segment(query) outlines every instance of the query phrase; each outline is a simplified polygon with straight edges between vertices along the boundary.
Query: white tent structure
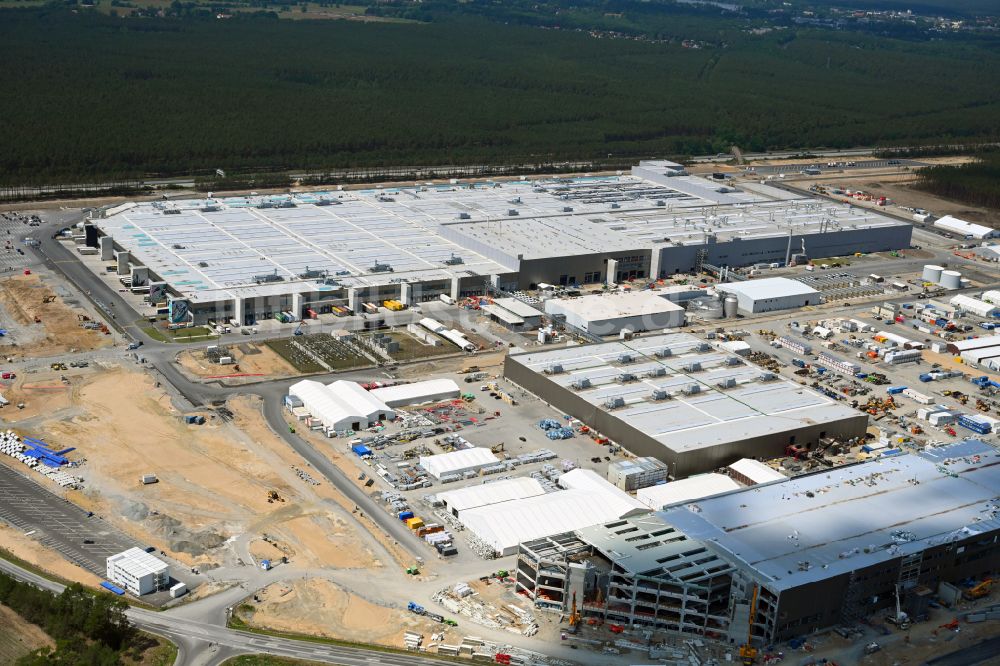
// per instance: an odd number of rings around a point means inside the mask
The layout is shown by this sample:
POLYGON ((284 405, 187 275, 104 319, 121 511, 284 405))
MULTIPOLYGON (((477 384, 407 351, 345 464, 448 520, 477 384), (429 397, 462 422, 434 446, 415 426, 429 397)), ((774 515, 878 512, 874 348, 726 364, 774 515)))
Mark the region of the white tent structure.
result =
POLYGON ((488 506, 545 494, 545 490, 536 479, 528 477, 517 477, 510 479, 496 481, 454 490, 445 491, 437 494, 437 499, 445 504, 446 508, 456 517, 461 517, 464 511, 484 506, 488 506))
POLYGON ((424 381, 374 389, 369 393, 390 407, 397 407, 458 398, 461 392, 457 383, 449 379, 434 379, 424 381))
POLYGON ((485 448, 476 447, 468 449, 454 451, 446 453, 419 457, 419 464, 432 476, 439 479, 443 476, 452 475, 460 475, 471 471, 475 471, 491 465, 497 464, 499 460, 490 450, 485 448))
POLYGON ((970 312, 977 316, 985 318, 991 317, 1000 312, 1000 307, 992 304, 985 301, 964 295, 958 295, 949 300, 950 304, 966 312, 970 312))
POLYGON ((623 516, 634 510, 646 510, 646 506, 628 494, 593 471, 588 469, 574 469, 560 476, 557 482, 559 486, 568 490, 584 490, 596 494, 604 496, 606 502, 623 516))
POLYGON ((590 490, 564 490, 524 499, 469 509, 461 513, 461 522, 482 541, 502 556, 515 554, 519 543, 615 520, 648 511, 645 507, 641 510, 608 500, 608 495, 590 490))
POLYGON ((964 238, 983 239, 996 237, 1000 232, 993 228, 968 222, 964 220, 948 215, 947 215, 932 222, 934 227, 946 230, 954 233, 964 238))
POLYGON ((657 511, 674 504, 689 502, 729 491, 740 489, 740 485, 726 475, 715 473, 710 473, 693 476, 685 479, 639 489, 636 496, 638 500, 648 507, 657 511))
POLYGON ((312 416, 321 421, 327 430, 342 431, 363 429, 378 421, 390 420, 396 417, 394 411, 356 383, 342 380, 327 385, 311 380, 303 380, 289 387, 289 395, 297 397, 312 416))

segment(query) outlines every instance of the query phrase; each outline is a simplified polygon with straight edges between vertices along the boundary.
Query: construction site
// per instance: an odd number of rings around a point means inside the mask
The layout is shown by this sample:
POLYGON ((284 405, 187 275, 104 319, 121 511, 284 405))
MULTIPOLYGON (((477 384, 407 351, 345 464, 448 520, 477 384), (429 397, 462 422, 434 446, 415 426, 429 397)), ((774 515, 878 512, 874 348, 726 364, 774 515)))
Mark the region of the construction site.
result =
POLYGON ((540 666, 579 663, 912 663, 968 649, 997 631, 998 522, 1000 394, 1000 280, 987 243, 967 249, 950 237, 959 226, 902 220, 889 202, 832 203, 808 175, 777 182, 756 171, 692 174, 674 162, 642 162, 629 173, 174 199, 61 212, 4 221, 37 241, 1 251, 12 269, 0 278, 0 488, 3 548, 27 563, 91 586, 113 583, 106 561, 136 548, 167 564, 170 573, 149 593, 117 588, 172 617, 224 618, 232 629, 319 637, 422 655, 540 666))

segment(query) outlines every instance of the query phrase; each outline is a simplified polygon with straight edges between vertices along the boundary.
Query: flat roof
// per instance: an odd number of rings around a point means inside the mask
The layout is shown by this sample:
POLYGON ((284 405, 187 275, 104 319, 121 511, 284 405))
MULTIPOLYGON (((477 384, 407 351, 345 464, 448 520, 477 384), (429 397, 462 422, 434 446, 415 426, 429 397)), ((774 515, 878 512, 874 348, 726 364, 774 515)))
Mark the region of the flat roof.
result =
POLYGON ((510 297, 502 297, 493 299, 493 304, 498 306, 520 317, 538 317, 542 315, 542 312, 536 308, 516 298, 510 297))
POLYGON ((686 311, 683 307, 671 301, 652 290, 641 290, 641 291, 606 293, 589 295, 566 299, 552 299, 545 301, 546 312, 571 312, 587 322, 611 320, 627 317, 686 311))
POLYGON ((693 476, 684 479, 638 489, 636 498, 650 508, 656 510, 660 510, 669 505, 696 500, 722 493, 740 489, 740 485, 729 477, 718 473, 710 473, 693 476))
POLYGON ((690 537, 711 544, 722 556, 754 571, 762 581, 779 590, 813 582, 960 539, 1000 529, 1000 510, 995 499, 1000 495, 1000 452, 979 440, 968 440, 917 454, 904 454, 821 472, 671 508, 659 514, 664 521, 690 537))
POLYGON ((803 296, 810 295, 820 295, 819 291, 797 280, 780 277, 773 277, 718 284, 716 288, 722 291, 739 294, 753 300, 759 300, 799 295, 803 296))
POLYGON ((818 232, 822 224, 831 230, 870 228, 905 224, 866 209, 812 199, 791 199, 766 187, 726 188, 702 176, 662 176, 671 167, 666 161, 641 165, 628 176, 542 177, 530 180, 263 195, 146 202, 115 206, 94 223, 175 289, 196 302, 317 290, 316 280, 298 277, 307 271, 325 271, 343 286, 375 286, 403 280, 416 281, 449 280, 452 276, 505 274, 518 270, 520 260, 647 250, 664 245, 700 245, 712 233, 720 242, 818 232), (277 273, 282 282, 255 284, 253 277, 277 273), (369 270, 377 262, 392 265, 394 272, 374 273, 369 270), (454 257, 462 258, 462 264, 444 263, 454 257))
POLYGON ((614 416, 647 434, 669 449, 679 453, 816 424, 857 417, 859 412, 811 389, 771 374, 731 353, 712 346, 705 341, 685 333, 670 333, 601 343, 511 354, 510 359, 538 373, 551 372, 554 366, 561 366, 562 372, 547 374, 547 378, 599 409, 607 410, 605 403, 617 397, 625 404, 613 410, 614 416), (653 400, 653 390, 663 390, 671 397, 663 400, 653 400), (581 380, 590 381, 589 387, 577 391, 572 385, 581 380), (635 381, 621 381, 624 372, 635 376, 635 381), (671 356, 659 357, 656 352, 669 348, 671 356), (686 393, 695 385, 698 393, 686 393), (632 360, 623 364, 622 356, 632 360), (695 362, 700 369, 692 372, 695 362))
POLYGON ((169 569, 168 564, 136 546, 127 550, 108 557, 108 562, 114 562, 115 566, 127 572, 137 578, 151 574, 159 574, 169 569))
POLYGON ((512 325, 519 325, 524 324, 525 320, 523 318, 500 306, 495 304, 487 304, 480 307, 481 311, 494 316, 506 323, 512 325))
POLYGON ((760 461, 750 458, 743 458, 729 465, 728 468, 748 478, 756 484, 762 484, 787 479, 784 475, 760 461))
POLYGON ((445 503, 448 508, 461 512, 467 509, 496 504, 513 500, 542 495, 546 492, 538 480, 530 477, 517 477, 509 479, 498 480, 437 493, 437 499, 445 503))

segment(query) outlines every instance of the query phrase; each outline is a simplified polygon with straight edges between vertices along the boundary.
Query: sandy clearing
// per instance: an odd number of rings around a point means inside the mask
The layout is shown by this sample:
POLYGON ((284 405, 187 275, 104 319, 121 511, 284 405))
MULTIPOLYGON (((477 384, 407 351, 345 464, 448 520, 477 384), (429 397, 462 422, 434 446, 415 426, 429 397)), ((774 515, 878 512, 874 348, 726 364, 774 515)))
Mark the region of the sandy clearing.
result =
POLYGON ((244 343, 251 353, 246 353, 238 346, 229 346, 230 354, 234 360, 233 365, 220 365, 207 360, 205 350, 186 350, 177 355, 177 361, 186 372, 197 378, 243 373, 262 376, 249 379, 256 380, 299 376, 297 370, 267 346, 244 343))
MULTIPOLYGON (((36 272, 29 275, 16 275, 0 280, 0 302, 10 317, 23 327, 31 328, 40 327, 45 335, 34 335, 22 344, 11 345, 9 353, 17 353, 27 355, 39 353, 50 355, 66 352, 70 350, 87 351, 106 347, 112 344, 111 336, 81 327, 78 315, 85 314, 84 310, 70 306, 46 283, 47 279, 36 272), (40 319, 40 324, 33 321, 36 316, 40 319)), ((9 338, 5 338, 1 344, 14 342, 9 338)))
POLYGON ((240 607, 239 616, 250 625, 259 628, 323 636, 345 640, 401 647, 403 632, 410 630, 429 635, 432 630, 439 631, 445 629, 442 625, 421 619, 413 614, 380 605, 348 592, 331 582, 323 579, 312 578, 293 582, 272 585, 258 592, 259 603, 250 602, 254 612, 248 614, 240 607))
POLYGON ((55 648, 55 642, 38 626, 26 621, 19 615, 9 608, 0 605, 0 663, 13 664, 21 657, 37 649, 44 647, 55 648))

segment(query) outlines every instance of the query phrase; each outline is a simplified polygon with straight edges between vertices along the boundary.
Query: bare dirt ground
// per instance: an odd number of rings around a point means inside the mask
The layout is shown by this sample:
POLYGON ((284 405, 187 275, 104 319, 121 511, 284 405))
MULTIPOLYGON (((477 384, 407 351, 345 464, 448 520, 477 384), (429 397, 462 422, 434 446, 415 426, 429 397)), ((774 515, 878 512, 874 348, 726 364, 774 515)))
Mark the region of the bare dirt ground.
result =
POLYGON ((429 375, 457 372, 474 365, 479 367, 480 371, 492 374, 496 374, 502 371, 506 350, 501 350, 494 352, 485 352, 473 356, 451 357, 444 359, 432 360, 400 366, 398 373, 399 378, 416 380, 425 378, 429 375))
POLYGON ((186 425, 168 397, 145 373, 117 367, 84 376, 74 383, 66 408, 47 419, 35 418, 24 429, 26 434, 40 436, 54 444, 78 447, 71 457, 85 462, 73 472, 86 480, 83 489, 63 493, 68 499, 99 514, 144 543, 154 544, 181 562, 208 566, 224 564, 235 547, 225 545, 228 538, 245 536, 250 541, 268 535, 293 564, 308 567, 381 567, 380 557, 370 548, 371 540, 332 499, 345 500, 327 484, 312 486, 297 477, 291 466, 304 464, 267 426, 258 408, 244 398, 233 402, 234 424, 211 414, 205 426, 186 425), (160 482, 145 486, 140 483, 141 474, 156 473, 160 482), (277 492, 282 501, 267 502, 270 489, 277 492))
POLYGON ((19 530, 13 528, 4 523, 0 523, 0 542, 3 548, 18 558, 66 580, 77 581, 85 585, 95 587, 99 586, 101 579, 89 572, 63 559, 61 555, 42 546, 19 530))
POLYGON ((71 306, 49 286, 47 278, 33 272, 29 275, 16 275, 0 280, 0 305, 20 330, 5 338, 0 338, 0 344, 7 354, 32 355, 53 355, 73 350, 84 351, 93 350, 108 346, 112 343, 111 337, 98 331, 85 329, 81 326, 77 315, 85 315, 84 310, 71 306), (34 321, 36 316, 40 319, 40 324, 34 321))
POLYGON ((314 578, 271 585, 258 593, 259 603, 249 602, 254 612, 248 612, 241 606, 238 611, 240 618, 253 627, 282 631, 324 636, 343 640, 379 644, 398 648, 403 646, 402 635, 407 630, 423 633, 428 639, 431 631, 440 631, 447 628, 404 611, 385 607, 345 591, 330 581, 314 578))
POLYGON ((859 175, 855 177, 818 178, 820 182, 854 190, 859 189, 876 196, 885 196, 899 205, 914 208, 922 208, 937 216, 952 215, 968 221, 993 226, 1000 226, 1000 211, 980 207, 972 206, 924 192, 913 187, 917 179, 914 172, 897 174, 883 175, 859 175))
POLYGON ((13 611, 5 606, 0 605, 0 664, 13 664, 21 657, 34 650, 44 647, 55 648, 55 642, 39 627, 26 621, 13 611))
POLYGON ((181 367, 190 375, 197 378, 215 377, 233 374, 256 375, 248 379, 258 380, 298 376, 296 369, 267 346, 246 343, 239 345, 229 347, 234 363, 230 365, 220 365, 209 360, 204 349, 182 351, 176 358, 181 367))

